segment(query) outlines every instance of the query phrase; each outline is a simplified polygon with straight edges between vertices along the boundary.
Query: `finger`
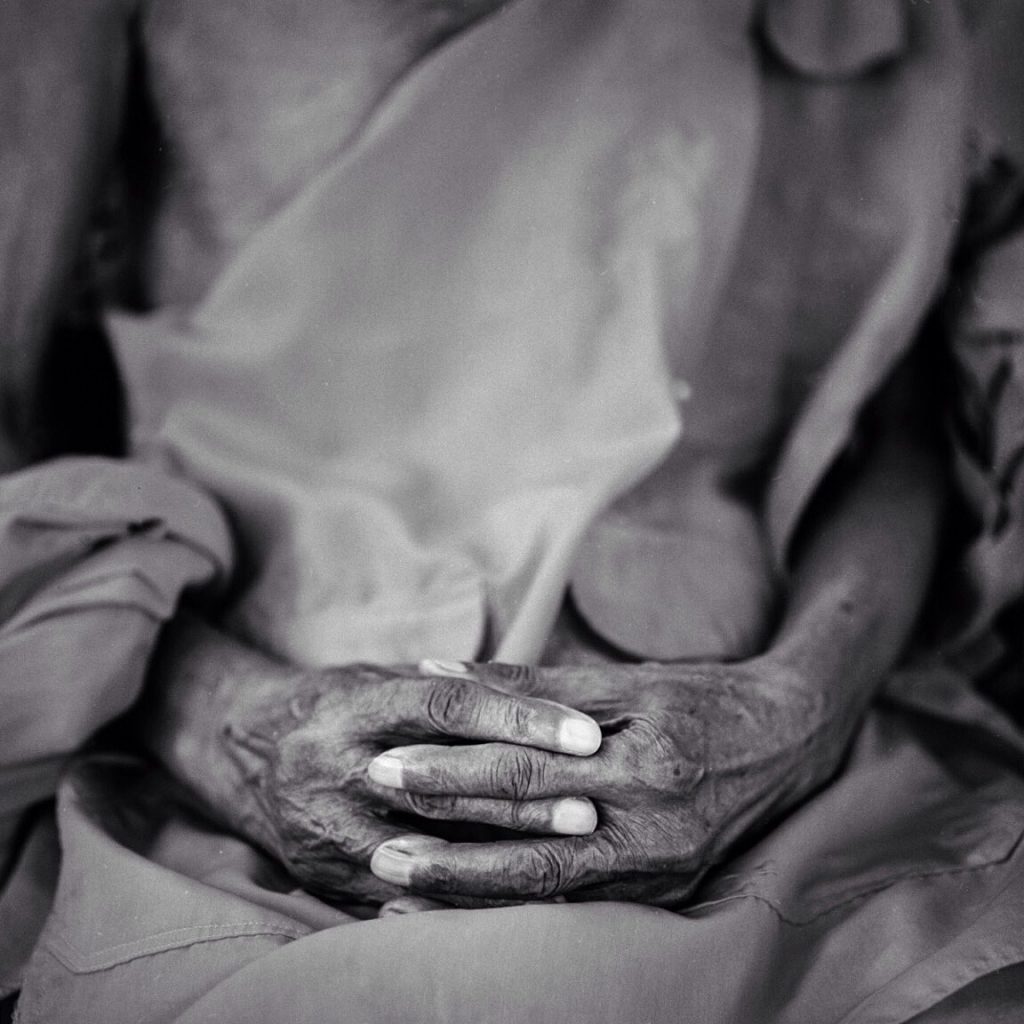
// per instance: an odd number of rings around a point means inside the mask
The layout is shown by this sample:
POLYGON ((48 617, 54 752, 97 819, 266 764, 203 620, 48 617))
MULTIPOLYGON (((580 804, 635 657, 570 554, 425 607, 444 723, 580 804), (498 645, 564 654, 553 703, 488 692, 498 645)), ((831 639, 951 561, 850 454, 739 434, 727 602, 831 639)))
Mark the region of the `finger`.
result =
POLYGON ((532 748, 501 743, 460 746, 415 745, 394 748, 377 756, 369 765, 367 771, 371 781, 382 787, 427 795, 487 797, 513 801, 524 801, 566 796, 599 795, 607 773, 603 758, 572 758, 532 748))
POLYGON ((375 851, 371 861, 371 871, 383 881, 435 896, 453 895, 505 899, 546 899, 563 894, 582 884, 592 884, 611 877, 609 849, 598 833, 591 837, 568 837, 555 840, 524 840, 486 844, 424 843, 422 837, 412 836, 384 843, 375 851))
POLYGON ((359 902, 379 904, 405 894, 392 885, 386 885, 367 869, 374 850, 387 840, 409 837, 411 828, 382 820, 367 810, 349 810, 343 815, 331 815, 328 808, 322 808, 322 812, 302 816, 302 827, 291 828, 276 853, 303 889, 334 902, 359 902))
POLYGON ((378 918, 403 915, 447 909, 451 909, 450 905, 439 901, 417 896, 405 895, 388 901, 379 908, 378 918))
POLYGON ((472 665, 472 676, 482 684, 503 692, 542 697, 572 707, 589 706, 611 702, 615 704, 620 703, 624 690, 624 679, 628 673, 628 690, 635 690, 648 679, 648 665, 545 666, 541 668, 498 662, 488 662, 472 665))
POLYGON ((524 801, 410 793, 381 786, 370 786, 371 792, 389 807, 433 820, 477 823, 539 834, 588 835, 597 827, 598 817, 594 804, 586 798, 565 798, 524 801))
POLYGON ((421 663, 420 670, 426 677, 423 690, 414 690, 406 686, 405 691, 414 703, 409 709, 411 723, 440 735, 476 740, 509 742, 579 756, 590 756, 601 744, 601 730, 592 718, 571 708, 543 699, 505 693, 481 684, 469 674, 460 677, 433 674, 442 667, 454 671, 460 664, 428 662, 421 663))

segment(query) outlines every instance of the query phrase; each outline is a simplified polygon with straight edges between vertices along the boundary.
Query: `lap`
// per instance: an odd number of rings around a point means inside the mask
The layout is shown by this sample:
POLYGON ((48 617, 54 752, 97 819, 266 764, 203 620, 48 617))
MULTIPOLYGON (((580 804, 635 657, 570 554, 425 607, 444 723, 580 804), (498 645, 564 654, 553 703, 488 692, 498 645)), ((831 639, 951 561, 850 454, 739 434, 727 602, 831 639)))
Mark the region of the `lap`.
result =
POLYGON ((80 768, 63 786, 60 821, 65 849, 61 893, 25 988, 24 1021, 45 1020, 46 999, 93 1009, 67 1021, 128 1020, 140 997, 182 1023, 210 1019, 518 1020, 599 1022, 636 1018, 675 1021, 686 1008, 706 1021, 909 1020, 980 978, 1024 959, 1024 757, 994 736, 1000 725, 965 689, 958 699, 927 673, 870 714, 841 778, 707 880, 693 904, 676 913, 631 905, 601 903, 453 911, 367 921, 357 907, 339 911, 291 889, 284 875, 253 850, 182 812, 144 768, 123 760, 80 768))
POLYGON ((925 1012, 913 1018, 912 1024, 1018 1024, 1024 1009, 1024 965, 1019 964, 992 973, 980 978, 925 1012))

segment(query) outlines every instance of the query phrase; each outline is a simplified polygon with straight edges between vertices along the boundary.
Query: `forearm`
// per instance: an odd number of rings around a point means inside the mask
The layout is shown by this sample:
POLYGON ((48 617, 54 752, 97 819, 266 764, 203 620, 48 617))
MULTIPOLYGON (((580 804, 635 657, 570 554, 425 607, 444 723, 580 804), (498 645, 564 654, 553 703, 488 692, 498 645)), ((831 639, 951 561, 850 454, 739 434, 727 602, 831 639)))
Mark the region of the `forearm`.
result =
POLYGON ((883 678, 903 654, 918 619, 931 578, 944 500, 945 478, 936 444, 906 408, 883 415, 869 452, 855 477, 843 489, 804 540, 793 571, 787 605, 779 630, 765 658, 773 665, 785 668, 809 688, 825 721, 848 720, 860 713, 883 678))
POLYGON ((158 759, 173 777, 184 784, 214 815, 255 841, 266 844, 261 815, 252 800, 251 785, 243 764, 229 755, 231 734, 245 730, 251 720, 274 718, 268 709, 286 704, 296 691, 287 681, 304 675, 299 669, 274 660, 211 627, 189 612, 183 612, 165 628, 152 658, 143 700, 133 714, 132 728, 148 752, 158 759))

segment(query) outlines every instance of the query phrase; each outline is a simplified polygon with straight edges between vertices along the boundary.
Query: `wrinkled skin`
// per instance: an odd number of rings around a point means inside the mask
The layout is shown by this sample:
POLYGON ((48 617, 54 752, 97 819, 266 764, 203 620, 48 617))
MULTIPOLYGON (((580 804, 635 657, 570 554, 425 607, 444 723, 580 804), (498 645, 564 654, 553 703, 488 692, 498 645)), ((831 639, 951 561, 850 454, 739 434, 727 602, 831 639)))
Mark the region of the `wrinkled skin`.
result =
MULTIPOLYGON (((437 800, 388 791, 384 801, 367 777, 367 765, 384 750, 402 743, 465 743, 469 741, 500 741, 515 750, 543 747, 569 760, 595 749, 601 736, 593 721, 543 700, 514 698, 468 679, 427 676, 414 669, 388 669, 356 665, 293 676, 287 681, 288 697, 282 698, 282 681, 265 693, 257 685, 237 692, 226 726, 220 730, 215 758, 227 757, 237 776, 228 800, 235 826, 275 854, 306 889, 336 901, 382 902, 400 895, 400 890, 374 877, 367 869, 372 852, 384 841, 409 834, 410 827, 394 820, 394 811, 417 812, 435 819, 473 822, 541 833, 591 830, 596 820, 590 801, 509 800, 507 791, 475 797, 437 800), (566 739, 563 727, 568 719, 583 727, 574 744, 566 739)), ((484 745, 460 747, 473 764, 473 751, 481 752, 481 764, 471 768, 475 775, 485 770, 484 745)), ((224 777, 213 765, 204 777, 224 777)))
MULTIPOLYGON (((441 802, 417 805, 428 816, 464 797, 532 801, 568 794, 587 796, 597 804, 600 823, 592 835, 471 844, 448 844, 411 835, 376 850, 372 868, 384 881, 407 886, 419 896, 521 900, 553 898, 627 900, 665 906, 678 905, 689 896, 704 873, 741 836, 779 815, 830 777, 837 766, 852 726, 828 719, 811 689, 782 667, 763 659, 737 665, 655 665, 538 669, 493 665, 471 666, 473 675, 488 685, 558 700, 593 715, 605 734, 599 752, 581 759, 499 742, 474 747, 406 746, 386 752, 400 763, 377 761, 370 771, 376 782, 371 791, 392 806, 407 806, 410 793, 441 802)), ((423 909, 399 903, 396 910, 423 909)))

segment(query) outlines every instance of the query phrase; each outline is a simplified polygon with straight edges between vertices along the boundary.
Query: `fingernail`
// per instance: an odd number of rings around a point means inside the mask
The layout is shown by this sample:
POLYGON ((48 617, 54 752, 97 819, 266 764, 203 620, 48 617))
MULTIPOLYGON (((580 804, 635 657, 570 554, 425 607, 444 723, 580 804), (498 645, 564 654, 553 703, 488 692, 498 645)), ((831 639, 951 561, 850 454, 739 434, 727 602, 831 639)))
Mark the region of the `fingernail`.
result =
POLYGON ((413 867, 413 855, 397 847, 383 844, 376 849, 371 858, 370 869, 377 878, 396 885, 407 886, 411 879, 413 867))
POLYGON ((423 908, 410 903, 397 903, 393 905, 382 906, 378 912, 378 918, 382 918, 390 916, 403 916, 415 913, 422 912, 423 908))
POLYGON ((593 754, 599 749, 602 739, 600 730, 596 723, 589 719, 577 718, 566 718, 562 723, 559 729, 559 746, 566 752, 584 756, 593 754))
POLYGON ((404 764, 400 759, 392 755, 386 754, 381 754, 368 764, 367 773, 369 778, 377 784, 391 788, 401 789, 402 785, 404 764))
POLYGON ((381 880, 404 886, 409 884, 416 859, 446 846, 445 841, 438 838, 415 834, 390 839, 376 848, 371 858, 370 869, 381 880))
POLYGON ((470 668, 464 663, 456 661, 425 659, 420 662, 418 667, 421 674, 432 676, 464 676, 470 674, 470 668))
POLYGON ((595 808, 589 801, 576 798, 569 798, 560 801, 556 804, 552 814, 552 828, 554 832, 569 835, 589 835, 594 831, 597 825, 597 817, 595 808))
POLYGON ((445 909, 444 905, 438 902, 414 896, 395 898, 381 906, 378 912, 378 917, 395 916, 435 911, 441 909, 445 909))

